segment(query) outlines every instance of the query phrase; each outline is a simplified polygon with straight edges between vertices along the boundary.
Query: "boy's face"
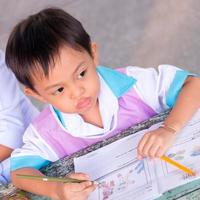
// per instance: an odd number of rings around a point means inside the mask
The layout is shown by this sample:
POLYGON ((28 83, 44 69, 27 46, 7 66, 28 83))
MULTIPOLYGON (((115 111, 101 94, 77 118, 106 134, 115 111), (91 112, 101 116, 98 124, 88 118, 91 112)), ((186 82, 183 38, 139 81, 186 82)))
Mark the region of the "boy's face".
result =
POLYGON ((98 65, 98 61, 96 49, 96 45, 92 44, 93 59, 86 51, 78 51, 66 46, 60 49, 60 54, 56 60, 55 58, 55 66, 50 70, 48 78, 44 76, 35 76, 33 79, 34 87, 38 93, 28 88, 25 89, 25 93, 34 97, 41 101, 49 103, 62 112, 68 113, 72 113, 85 114, 97 105, 97 100, 99 93, 100 88, 100 84, 98 75, 96 71, 96 66, 98 65))

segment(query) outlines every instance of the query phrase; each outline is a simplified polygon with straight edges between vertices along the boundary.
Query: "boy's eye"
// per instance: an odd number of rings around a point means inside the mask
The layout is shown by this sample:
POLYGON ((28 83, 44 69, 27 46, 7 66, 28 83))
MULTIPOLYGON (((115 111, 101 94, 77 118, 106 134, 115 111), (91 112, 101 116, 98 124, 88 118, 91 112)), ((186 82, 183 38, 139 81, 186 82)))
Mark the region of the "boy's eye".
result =
POLYGON ((57 89, 54 93, 54 95, 57 95, 63 93, 64 89, 64 87, 61 87, 57 89))
POLYGON ((78 78, 81 78, 85 76, 86 72, 86 70, 82 71, 78 76, 78 78))

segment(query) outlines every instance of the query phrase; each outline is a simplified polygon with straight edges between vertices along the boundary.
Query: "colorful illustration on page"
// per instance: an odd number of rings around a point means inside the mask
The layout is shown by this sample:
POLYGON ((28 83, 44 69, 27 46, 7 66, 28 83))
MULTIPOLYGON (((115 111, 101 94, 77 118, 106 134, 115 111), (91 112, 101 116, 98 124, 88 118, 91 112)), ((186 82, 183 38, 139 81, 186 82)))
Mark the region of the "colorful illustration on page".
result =
POLYGON ((147 184, 147 180, 146 175, 144 169, 144 161, 138 161, 133 165, 131 165, 111 174, 107 177, 104 177, 102 181, 100 181, 99 187, 100 195, 100 199, 104 200, 108 200, 118 198, 125 193, 131 189, 129 188, 134 188, 147 184))

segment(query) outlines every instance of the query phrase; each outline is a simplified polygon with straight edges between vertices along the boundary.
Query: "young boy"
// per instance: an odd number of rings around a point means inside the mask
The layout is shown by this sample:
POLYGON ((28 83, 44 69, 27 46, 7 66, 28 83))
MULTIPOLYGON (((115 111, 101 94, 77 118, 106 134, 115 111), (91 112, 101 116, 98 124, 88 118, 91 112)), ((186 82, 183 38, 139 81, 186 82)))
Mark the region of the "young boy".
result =
MULTIPOLYGON (((6 52, 6 61, 20 82, 25 85, 25 93, 50 104, 33 122, 26 131, 24 137, 24 146, 12 153, 12 179, 14 184, 20 188, 36 194, 48 196, 54 199, 86 199, 95 186, 89 181, 78 184, 68 184, 52 183, 33 180, 26 180, 17 178, 16 174, 43 175, 38 171, 41 167, 95 143, 110 137, 131 126, 169 108, 173 107, 163 126, 145 135, 138 147, 138 158, 147 156, 156 157, 162 156, 174 140, 177 133, 191 117, 199 107, 200 103, 200 80, 187 72, 175 67, 166 65, 159 66, 159 74, 153 69, 144 69, 137 67, 131 67, 115 70, 104 67, 98 65, 98 57, 96 44, 91 42, 89 36, 82 27, 81 23, 65 12, 59 9, 46 9, 24 20, 15 27, 9 39, 6 52)), ((72 177, 89 180, 87 176, 83 174, 76 174, 72 177)))
POLYGON ((0 183, 5 184, 10 183, 10 159, 8 158, 13 150, 14 149, 22 146, 22 137, 25 130, 31 121, 34 116, 38 113, 37 111, 30 102, 24 95, 21 91, 15 78, 11 71, 9 71, 5 64, 4 54, 0 49, 0 81, 1 79, 0 88, 1 93, 0 96, 0 183))

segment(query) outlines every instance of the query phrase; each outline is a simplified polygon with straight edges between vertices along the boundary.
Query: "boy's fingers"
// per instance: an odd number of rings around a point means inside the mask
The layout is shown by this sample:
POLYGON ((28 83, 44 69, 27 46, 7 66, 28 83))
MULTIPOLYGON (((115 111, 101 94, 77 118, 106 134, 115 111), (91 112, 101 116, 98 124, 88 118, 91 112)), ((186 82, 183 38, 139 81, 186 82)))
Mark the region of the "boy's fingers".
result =
POLYGON ((160 158, 164 153, 164 151, 162 147, 159 147, 159 148, 156 153, 156 157, 160 158))
POLYGON ((160 148, 159 145, 152 145, 149 151, 149 155, 152 159, 153 158, 155 157, 157 152, 158 152, 159 148, 160 148))
POLYGON ((139 154, 142 158, 143 152, 143 147, 144 147, 148 137, 147 135, 148 134, 144 135, 142 139, 140 141, 137 148, 138 156, 139 154))
POLYGON ((97 185, 96 183, 92 182, 93 183, 84 190, 85 191, 88 193, 90 193, 96 189, 97 185))
POLYGON ((142 153, 143 151, 143 155, 148 156, 149 156, 149 152, 150 150, 153 145, 153 141, 152 140, 148 140, 150 141, 147 141, 143 148, 142 153))
POLYGON ((92 185, 88 187, 85 189, 84 188, 83 195, 88 196, 90 196, 88 195, 96 189, 96 185, 94 184, 92 184, 92 185))
POLYGON ((73 173, 67 176, 68 177, 81 180, 89 180, 89 176, 87 174, 81 173, 73 173))
POLYGON ((93 185, 94 184, 90 181, 84 181, 86 182, 78 183, 67 183, 66 186, 69 191, 78 192, 80 192, 93 185))

